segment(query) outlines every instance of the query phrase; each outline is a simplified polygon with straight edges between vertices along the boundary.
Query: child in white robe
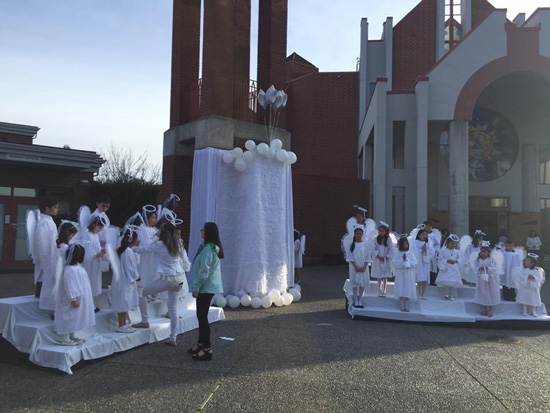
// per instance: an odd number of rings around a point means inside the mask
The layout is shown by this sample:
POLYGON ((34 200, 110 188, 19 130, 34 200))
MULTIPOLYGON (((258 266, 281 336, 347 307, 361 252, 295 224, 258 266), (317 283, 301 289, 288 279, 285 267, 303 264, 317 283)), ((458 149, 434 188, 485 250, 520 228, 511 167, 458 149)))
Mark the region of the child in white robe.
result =
POLYGON ((428 234, 426 230, 420 226, 411 249, 416 254, 417 262, 416 272, 417 276, 416 280, 418 288, 418 300, 426 300, 425 296, 428 283, 430 282, 430 262, 435 254, 435 252, 431 244, 428 239, 428 234))
POLYGON ((481 316, 493 317, 493 307, 500 303, 500 295, 499 272, 495 260, 490 256, 491 252, 490 243, 484 240, 480 245, 480 251, 476 259, 475 252, 471 254, 470 261, 470 267, 472 271, 476 273, 477 278, 476 283, 476 289, 474 302, 481 305, 481 316))
MULTIPOLYGON (((52 218, 58 214, 59 206, 58 201, 51 198, 46 198, 40 202, 40 216, 34 232, 34 245, 33 250, 34 254, 33 259, 35 264, 34 279, 36 286, 35 297, 40 298, 43 283, 55 275, 56 267, 56 249, 57 227, 52 218)), ((51 308, 38 306, 47 310, 51 310, 51 308)))
POLYGON ((379 297, 386 297, 387 281, 388 278, 392 278, 392 264, 393 250, 394 246, 389 236, 390 232, 389 225, 386 223, 381 221, 378 230, 378 236, 371 241, 370 240, 369 253, 369 260, 372 261, 372 266, 371 277, 378 280, 379 297))
POLYGON ((40 308, 52 311, 52 318, 56 307, 59 279, 62 274, 62 269, 65 262, 65 258, 68 245, 76 234, 79 225, 73 222, 64 220, 61 224, 59 230, 56 243, 57 248, 56 255, 52 264, 55 269, 52 275, 44 278, 44 280, 40 297, 40 308))
MULTIPOLYGON (((142 208, 142 213, 144 220, 144 224, 140 225, 138 236, 142 245, 148 245, 154 241, 159 230, 155 225, 157 224, 157 217, 156 208, 152 205, 147 205, 142 208)), ((145 287, 150 282, 151 282, 156 273, 156 262, 154 253, 144 251, 139 254, 139 270, 141 281, 137 284, 141 287, 145 287)), ((148 297, 151 299, 154 297, 148 297)))
POLYGON ((457 296, 457 288, 462 288, 463 286, 459 264, 461 258, 460 256, 460 252, 457 248, 457 244, 459 241, 459 237, 451 233, 446 240, 444 246, 440 251, 438 261, 439 272, 436 281, 436 285, 447 289, 447 293, 444 297, 448 300, 454 301, 457 296))
POLYGON ((394 271, 395 277, 394 294, 394 298, 400 301, 400 310, 404 312, 410 312, 409 302, 417 299, 416 288, 416 270, 417 262, 415 254, 409 251, 409 243, 405 234, 398 239, 398 251, 393 258, 394 271))
MULTIPOLYGON (((86 249, 85 259, 82 265, 86 271, 89 278, 93 296, 99 296, 102 292, 102 274, 100 266, 100 260, 106 253, 104 248, 102 248, 98 234, 102 231, 105 226, 104 215, 91 216, 90 222, 82 237, 83 243, 86 249)), ((99 308, 96 308, 95 312, 99 312, 99 308)))
POLYGON ((81 264, 84 260, 85 250, 83 246, 78 244, 71 244, 67 252, 67 264, 64 269, 59 285, 58 298, 56 305, 54 324, 54 329, 61 337, 63 345, 72 346, 76 346, 86 341, 76 336, 75 333, 80 330, 95 326, 95 320, 93 298, 88 277, 81 264))
POLYGON ((540 290, 545 280, 544 271, 536 266, 538 258, 538 255, 530 252, 523 262, 523 269, 519 275, 517 282, 517 293, 516 302, 522 304, 523 315, 527 317, 528 313, 534 317, 537 317, 536 309, 542 304, 541 299, 540 290))
POLYGON ((132 333, 136 331, 134 328, 127 324, 127 312, 135 310, 139 307, 139 302, 137 282, 141 279, 138 270, 136 254, 130 249, 139 245, 137 226, 135 231, 130 228, 125 228, 117 251, 120 261, 120 273, 118 277, 113 279, 111 287, 111 309, 118 314, 118 327, 115 332, 124 333, 132 333))
POLYGON ((472 244, 468 245, 464 253, 463 259, 464 259, 463 265, 469 269, 465 273, 464 281, 471 286, 475 286, 477 279, 477 271, 470 269, 470 258, 474 252, 478 255, 480 251, 480 246, 484 239, 485 233, 480 230, 476 230, 472 239, 472 244))
POLYGON ((523 268, 522 258, 518 252, 514 247, 514 243, 510 240, 505 240, 505 249, 502 251, 504 259, 503 270, 503 274, 501 279, 501 283, 503 292, 503 299, 506 301, 516 301, 516 287, 513 275, 517 268, 523 268))
POLYGON ((364 227, 360 224, 356 224, 354 228, 353 240, 349 246, 346 255, 346 259, 349 264, 349 277, 353 294, 353 307, 358 308, 364 308, 362 301, 365 288, 368 282, 368 276, 367 271, 368 263, 367 258, 368 254, 367 247, 367 243, 363 241, 364 227))

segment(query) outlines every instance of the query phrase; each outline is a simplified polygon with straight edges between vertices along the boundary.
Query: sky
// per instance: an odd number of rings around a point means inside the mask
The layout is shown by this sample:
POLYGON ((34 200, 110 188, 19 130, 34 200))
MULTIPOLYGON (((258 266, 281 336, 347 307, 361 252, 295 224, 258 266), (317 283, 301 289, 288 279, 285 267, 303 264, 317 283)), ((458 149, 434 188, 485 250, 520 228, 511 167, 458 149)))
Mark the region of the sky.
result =
MULTIPOLYGON (((131 148, 137 153, 148 153, 152 164, 161 164, 163 135, 169 126, 172 0, 0 0, 0 121, 41 127, 34 144, 58 146, 68 145, 74 149, 102 151, 112 145, 122 148, 131 148)), ((288 0, 289 8, 287 56, 294 51, 324 71, 354 71, 359 53, 361 17, 369 18, 369 38, 379 38, 386 17, 392 16, 396 25, 420 0, 394 0, 382 2, 377 0, 288 0)), ((548 0, 492 0, 494 7, 508 9, 508 16, 511 20, 521 11, 529 16, 537 7, 549 6, 548 0)), ((252 26, 251 67, 255 68, 257 40, 257 16, 258 0, 252 0, 252 26)))

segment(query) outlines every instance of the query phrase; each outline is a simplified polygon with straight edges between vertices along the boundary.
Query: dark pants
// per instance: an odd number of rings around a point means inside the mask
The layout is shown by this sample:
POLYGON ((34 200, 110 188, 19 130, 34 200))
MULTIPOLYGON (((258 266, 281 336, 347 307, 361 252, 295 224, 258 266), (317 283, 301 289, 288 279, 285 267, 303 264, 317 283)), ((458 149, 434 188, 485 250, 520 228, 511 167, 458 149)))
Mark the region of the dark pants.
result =
POLYGON ((503 286, 503 299, 506 301, 515 301, 516 299, 516 293, 515 289, 506 287, 507 286, 503 286))
POLYGON ((198 344, 202 345, 203 348, 211 348, 210 333, 210 327, 208 319, 208 314, 211 302, 214 294, 207 294, 199 293, 197 299, 196 299, 197 317, 199 325, 199 335, 198 344))
POLYGON ((42 286, 42 282, 37 282, 36 285, 35 292, 35 296, 36 298, 40 298, 42 286))
POLYGON ((436 283, 435 282, 438 274, 435 272, 430 272, 430 285, 436 285, 436 283))

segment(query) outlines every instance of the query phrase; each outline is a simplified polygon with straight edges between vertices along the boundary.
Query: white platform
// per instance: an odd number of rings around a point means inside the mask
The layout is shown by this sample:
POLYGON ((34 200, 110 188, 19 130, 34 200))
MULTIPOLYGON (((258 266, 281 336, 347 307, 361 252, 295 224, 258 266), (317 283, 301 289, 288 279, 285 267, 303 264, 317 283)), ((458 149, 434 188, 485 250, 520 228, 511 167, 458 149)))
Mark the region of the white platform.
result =
POLYGON ((393 290, 394 284, 388 281, 386 298, 378 297, 378 285, 376 281, 371 281, 368 290, 364 293, 363 302, 364 308, 353 308, 349 288, 349 280, 345 280, 344 291, 348 300, 348 311, 352 318, 356 316, 392 320, 418 322, 447 323, 475 323, 479 321, 487 322, 509 320, 539 322, 550 322, 544 303, 537 309, 538 317, 523 317, 522 312, 522 307, 519 303, 503 301, 493 308, 494 317, 490 318, 480 315, 481 306, 473 302, 475 294, 475 287, 465 287, 458 289, 458 298, 453 301, 445 300, 444 296, 446 289, 433 286, 427 286, 426 300, 410 301, 410 312, 400 312, 400 302, 394 299, 393 290))
MULTIPOLYGON (((80 361, 100 358, 145 344, 167 339, 170 333, 170 319, 162 317, 167 311, 167 305, 161 300, 149 303, 150 329, 138 329, 135 333, 125 334, 114 332, 118 325, 117 314, 110 311, 108 293, 104 292, 95 302, 102 310, 96 314, 96 324, 93 328, 80 331, 76 335, 86 339, 85 343, 75 347, 61 345, 59 337, 53 330, 53 322, 50 318, 50 312, 38 309, 38 300, 33 296, 14 297, 0 300, 0 334, 20 352, 28 353, 31 361, 39 366, 55 368, 72 375, 71 367, 80 361)), ((196 313, 195 299, 189 294, 187 298, 179 303, 179 316, 178 334, 198 328, 196 313)), ((216 322, 225 318, 223 309, 212 307, 209 312, 209 322, 216 322)), ((141 316, 139 311, 130 312, 131 322, 140 322, 141 316)))

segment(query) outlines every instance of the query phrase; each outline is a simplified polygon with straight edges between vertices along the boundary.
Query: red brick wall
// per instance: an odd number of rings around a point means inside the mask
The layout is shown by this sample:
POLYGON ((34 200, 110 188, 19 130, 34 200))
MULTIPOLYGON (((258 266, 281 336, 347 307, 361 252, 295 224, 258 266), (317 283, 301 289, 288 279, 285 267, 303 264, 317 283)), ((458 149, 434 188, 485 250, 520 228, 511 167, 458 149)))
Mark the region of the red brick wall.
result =
POLYGON ((417 77, 425 74, 428 70, 436 61, 437 5, 437 0, 423 0, 393 28, 393 63, 392 67, 393 75, 393 90, 414 90, 417 77))
POLYGON ((472 27, 476 26, 479 23, 491 13, 496 8, 486 0, 472 0, 472 27))
POLYGON ((286 66, 287 74, 287 81, 290 81, 311 73, 318 73, 319 69, 316 67, 295 61, 288 61, 286 66))
POLYGON ((11 134, 3 132, 0 132, 0 141, 12 143, 25 144, 32 144, 33 139, 29 136, 20 135, 16 134, 11 134))

